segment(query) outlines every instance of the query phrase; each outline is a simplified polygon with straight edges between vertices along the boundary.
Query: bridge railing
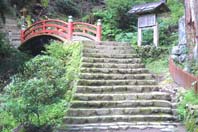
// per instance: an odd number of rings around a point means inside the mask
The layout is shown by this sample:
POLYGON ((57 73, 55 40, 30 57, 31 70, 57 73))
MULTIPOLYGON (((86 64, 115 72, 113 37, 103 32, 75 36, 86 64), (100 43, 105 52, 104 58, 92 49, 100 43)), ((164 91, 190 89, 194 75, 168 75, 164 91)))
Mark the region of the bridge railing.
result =
POLYGON ((21 36, 21 40, 22 42, 28 39, 38 35, 45 34, 51 34, 56 35, 62 37, 66 39, 68 39, 68 23, 65 22, 60 20, 48 19, 50 20, 45 20, 37 22, 32 25, 23 31, 22 30, 21 36))
POLYGON ((189 73, 185 71, 178 67, 177 67, 172 58, 170 58, 169 61, 169 71, 174 81, 178 84, 185 88, 189 88, 187 89, 194 87, 195 92, 197 93, 198 87, 198 77, 196 77, 189 73))
POLYGON ((61 20, 58 20, 52 19, 40 21, 35 23, 26 29, 21 31, 21 39, 22 43, 27 40, 30 39, 35 36, 42 35, 55 35, 62 38, 66 40, 72 40, 73 36, 80 36, 85 37, 92 40, 97 41, 101 41, 102 28, 101 21, 102 20, 98 20, 97 25, 87 24, 89 23, 77 22, 73 22, 72 18, 70 15, 68 22, 65 22, 61 20))

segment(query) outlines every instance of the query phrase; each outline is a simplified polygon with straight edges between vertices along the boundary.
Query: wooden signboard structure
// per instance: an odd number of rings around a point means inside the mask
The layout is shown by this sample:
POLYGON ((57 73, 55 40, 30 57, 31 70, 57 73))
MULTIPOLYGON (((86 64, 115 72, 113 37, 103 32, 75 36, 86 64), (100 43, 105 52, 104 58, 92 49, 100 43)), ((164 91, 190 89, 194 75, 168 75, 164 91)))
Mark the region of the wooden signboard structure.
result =
POLYGON ((158 2, 154 2, 142 4, 134 6, 128 12, 128 13, 138 15, 138 46, 141 46, 142 44, 142 31, 145 29, 153 29, 153 42, 156 47, 158 47, 159 41, 159 32, 157 19, 157 15, 160 14, 167 12, 171 11, 170 10, 166 4, 166 0, 162 0, 158 2))

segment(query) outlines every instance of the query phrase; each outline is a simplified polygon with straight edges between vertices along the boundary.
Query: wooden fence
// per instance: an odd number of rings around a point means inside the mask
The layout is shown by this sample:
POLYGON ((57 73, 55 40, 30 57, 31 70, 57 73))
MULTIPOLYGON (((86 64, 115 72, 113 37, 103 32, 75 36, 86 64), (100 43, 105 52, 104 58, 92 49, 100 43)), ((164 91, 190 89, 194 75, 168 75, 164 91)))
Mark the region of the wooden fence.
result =
POLYGON ((198 89, 198 77, 196 77, 189 73, 176 66, 176 65, 173 60, 173 59, 170 58, 169 61, 169 71, 174 81, 178 84, 187 89, 189 89, 193 87, 196 93, 197 93, 198 89))

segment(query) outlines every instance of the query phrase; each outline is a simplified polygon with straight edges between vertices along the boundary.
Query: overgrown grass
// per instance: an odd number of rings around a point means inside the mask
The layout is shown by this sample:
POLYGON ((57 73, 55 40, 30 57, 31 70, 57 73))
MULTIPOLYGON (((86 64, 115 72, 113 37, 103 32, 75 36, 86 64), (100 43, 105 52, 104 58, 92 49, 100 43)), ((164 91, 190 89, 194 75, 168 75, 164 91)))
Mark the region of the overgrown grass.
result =
POLYGON ((158 59, 151 61, 147 60, 145 63, 146 68, 148 68, 152 73, 160 75, 160 74, 167 73, 169 69, 168 68, 168 57, 164 56, 166 57, 158 59))
POLYGON ((163 47, 147 46, 149 45, 140 47, 133 45, 134 48, 139 56, 142 60, 148 70, 149 69, 152 73, 156 74, 160 74, 168 72, 168 65, 169 53, 169 49, 170 51, 169 47, 163 47))

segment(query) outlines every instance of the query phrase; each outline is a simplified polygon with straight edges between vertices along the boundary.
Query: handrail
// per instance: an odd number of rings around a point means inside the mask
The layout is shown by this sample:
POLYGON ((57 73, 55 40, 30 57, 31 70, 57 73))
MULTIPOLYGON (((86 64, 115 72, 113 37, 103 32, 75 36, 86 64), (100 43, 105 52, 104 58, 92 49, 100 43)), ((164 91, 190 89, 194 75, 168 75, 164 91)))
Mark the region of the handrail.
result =
POLYGON ((60 37, 61 37, 66 40, 72 40, 72 37, 75 36, 82 36, 95 41, 101 41, 101 33, 102 27, 101 29, 101 21, 99 21, 100 23, 97 25, 98 26, 87 23, 81 22, 73 22, 73 20, 71 20, 68 22, 66 22, 61 20, 51 19, 47 19, 49 20, 44 20, 37 22, 33 24, 29 27, 23 31, 22 29, 21 34, 21 38, 22 44, 25 40, 26 41, 32 37, 42 35, 57 35, 60 37))
POLYGON ((198 77, 196 77, 189 73, 185 71, 178 67, 177 67, 172 58, 170 58, 169 61, 169 71, 174 81, 178 84, 187 89, 194 87, 195 92, 196 92, 198 88, 196 87, 198 87, 197 83, 198 81, 198 77))

